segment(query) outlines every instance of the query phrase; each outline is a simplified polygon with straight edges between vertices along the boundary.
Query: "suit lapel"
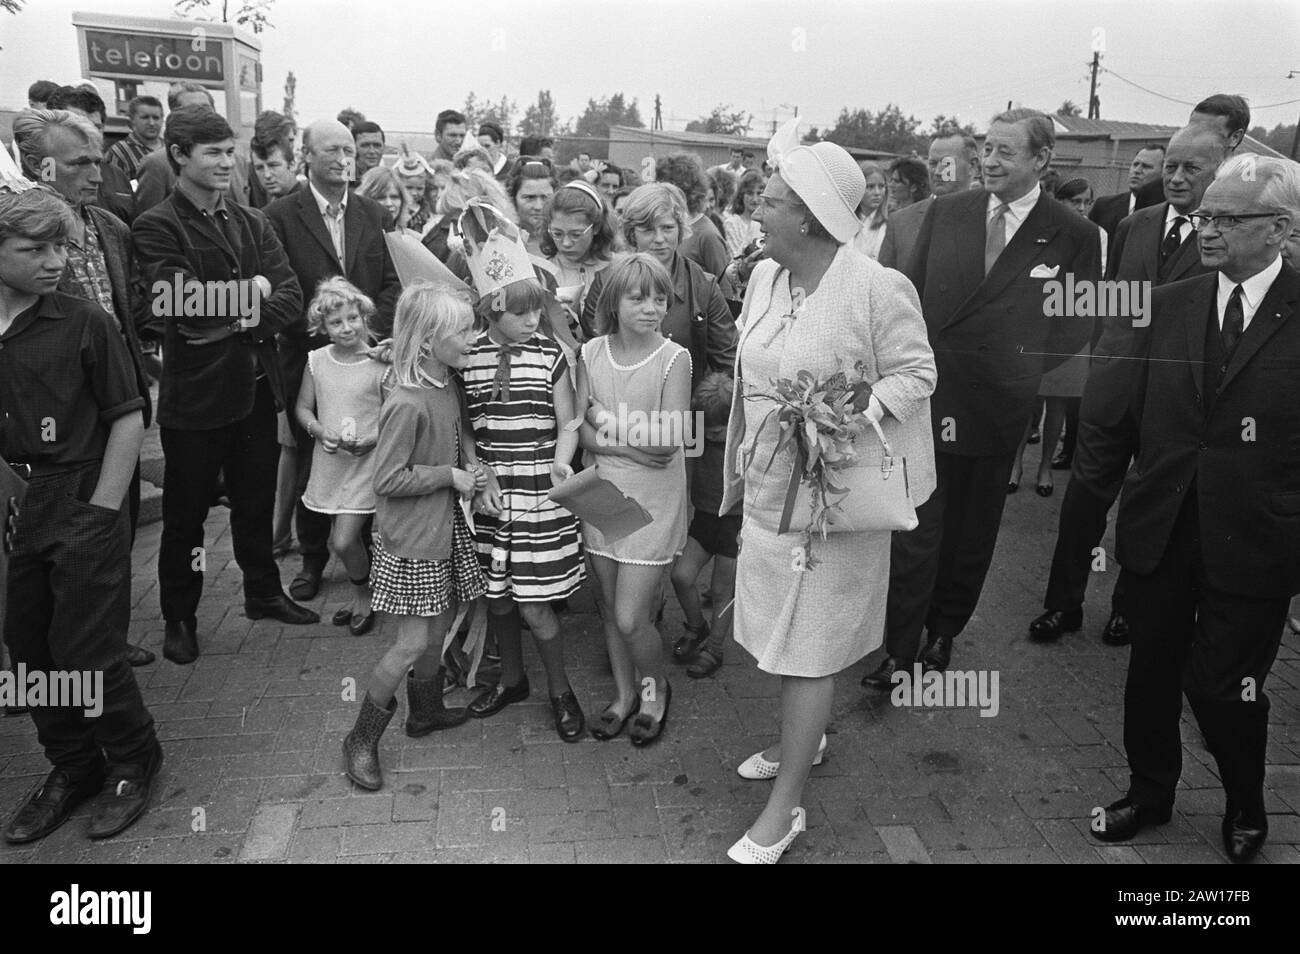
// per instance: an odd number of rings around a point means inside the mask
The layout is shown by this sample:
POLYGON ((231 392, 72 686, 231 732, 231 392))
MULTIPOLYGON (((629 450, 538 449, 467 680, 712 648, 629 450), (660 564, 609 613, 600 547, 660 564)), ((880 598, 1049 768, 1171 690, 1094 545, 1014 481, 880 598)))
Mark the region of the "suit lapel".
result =
POLYGON ((966 204, 963 208, 954 210, 954 226, 949 232, 950 251, 957 263, 959 287, 973 290, 970 297, 953 314, 946 324, 952 324, 962 317, 973 297, 978 294, 984 279, 984 267, 983 252, 986 243, 987 193, 982 190, 972 190, 965 196, 966 204))
POLYGON ((213 217, 204 213, 196 207, 186 198, 184 206, 177 206, 179 213, 188 219, 198 231, 213 242, 227 259, 232 269, 238 270, 241 264, 239 258, 231 247, 229 239, 213 217))
POLYGON ((1284 321, 1296 310, 1298 277, 1284 265, 1283 269, 1270 287, 1233 353, 1221 383, 1221 388, 1226 388, 1248 362, 1283 325, 1284 321))
MULTIPOLYGON (((342 263, 339 263, 335 247, 324 222, 312 191, 308 188, 304 188, 298 198, 297 207, 300 218, 307 230, 316 240, 331 259, 338 264, 342 273, 342 263)), ((345 254, 347 250, 345 245, 345 254)))
MULTIPOLYGON (((1055 201, 1042 192, 1035 205, 998 258, 993 267, 968 300, 954 314, 948 325, 954 324, 966 317, 979 306, 996 296, 1023 271, 1027 271, 1031 263, 1059 230, 1059 226, 1051 222, 1047 204, 1055 201)), ((984 249, 984 235, 977 248, 984 249)), ((982 256, 977 270, 983 271, 982 256)), ((986 233, 988 215, 984 215, 986 233)), ((983 207, 986 212, 987 198, 983 207)))
POLYGON ((1167 283, 1178 281, 1186 277, 1200 262, 1200 255, 1196 234, 1194 230, 1175 252, 1170 261, 1165 281, 1167 283))
POLYGON ((1160 205, 1158 214, 1152 217, 1144 217, 1143 227, 1140 234, 1134 236, 1141 250, 1143 274, 1151 277, 1155 282, 1159 275, 1159 253, 1164 237, 1163 225, 1167 207, 1166 203, 1160 205))
POLYGON ((1205 351, 1205 341, 1208 323, 1216 319, 1216 309, 1214 292, 1217 287, 1217 280, 1212 274, 1203 282, 1198 282, 1191 291, 1187 306, 1188 319, 1185 324, 1185 329, 1188 359, 1187 367, 1193 378, 1194 393, 1201 393, 1204 387, 1205 351))

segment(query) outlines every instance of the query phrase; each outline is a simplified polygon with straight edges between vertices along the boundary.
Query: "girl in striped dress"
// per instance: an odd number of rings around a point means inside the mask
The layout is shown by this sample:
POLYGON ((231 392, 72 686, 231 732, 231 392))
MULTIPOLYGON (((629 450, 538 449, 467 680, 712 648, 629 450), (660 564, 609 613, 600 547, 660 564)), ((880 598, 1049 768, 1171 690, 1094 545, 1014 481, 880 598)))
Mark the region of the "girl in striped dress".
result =
POLYGON ((534 278, 504 285, 480 299, 479 314, 487 326, 478 336, 462 377, 479 463, 489 469, 488 485, 477 497, 476 537, 480 561, 488 582, 490 626, 501 652, 501 681, 469 704, 470 716, 485 718, 529 696, 530 688, 523 669, 520 615, 528 622, 544 666, 557 734, 568 743, 582 736, 586 719, 568 681, 558 620, 550 602, 575 594, 584 578, 578 519, 546 498, 552 484, 573 473, 569 467, 555 468, 557 421, 568 421, 576 415, 567 364, 559 344, 538 333, 541 312, 548 295, 534 278))

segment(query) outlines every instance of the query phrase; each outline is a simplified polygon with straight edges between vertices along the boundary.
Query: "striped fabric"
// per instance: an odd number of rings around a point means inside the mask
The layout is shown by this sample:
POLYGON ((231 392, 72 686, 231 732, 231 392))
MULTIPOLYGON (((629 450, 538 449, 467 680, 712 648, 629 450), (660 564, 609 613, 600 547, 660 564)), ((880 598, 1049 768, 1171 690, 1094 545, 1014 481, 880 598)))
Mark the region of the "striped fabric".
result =
POLYGON ((510 355, 509 401, 492 398, 501 350, 485 332, 480 333, 462 377, 479 460, 492 468, 501 487, 506 507, 501 520, 482 514, 476 515, 477 546, 491 596, 510 595, 518 602, 544 602, 566 597, 577 591, 585 575, 577 518, 545 498, 551 487, 550 468, 554 459, 557 429, 553 403, 553 386, 566 377, 567 365, 559 345, 537 334, 510 355), (491 569, 491 551, 496 546, 509 552, 504 568, 491 569), (538 510, 524 514, 539 503, 538 510))
POLYGON ((138 178, 139 167, 141 162, 154 150, 149 147, 139 140, 132 133, 125 138, 115 143, 105 152, 105 159, 111 164, 123 170, 129 179, 134 180, 138 178))

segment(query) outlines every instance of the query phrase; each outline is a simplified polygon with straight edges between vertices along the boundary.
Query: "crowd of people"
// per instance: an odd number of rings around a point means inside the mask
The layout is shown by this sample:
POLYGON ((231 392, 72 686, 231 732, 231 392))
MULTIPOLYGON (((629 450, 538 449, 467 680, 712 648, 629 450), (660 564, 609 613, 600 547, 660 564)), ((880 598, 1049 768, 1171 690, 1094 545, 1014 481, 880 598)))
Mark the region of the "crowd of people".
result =
POLYGON ((333 553, 346 577, 332 625, 387 640, 343 744, 343 771, 363 790, 384 786, 380 744, 405 685, 407 736, 450 730, 530 697, 521 633, 528 631, 543 667, 557 736, 652 745, 667 731, 674 664, 698 680, 714 676, 732 639, 780 682, 780 740, 738 765, 743 778, 775 780, 763 811, 727 854, 737 862, 775 863, 804 827, 803 790, 825 751, 835 676, 884 646, 863 688, 886 692, 915 667, 942 673, 976 608, 1027 443, 1042 443, 1036 492, 1051 495, 1053 470, 1069 469, 1044 613, 1029 624, 1029 639, 1046 644, 1079 630, 1090 563, 1116 499, 1120 576, 1103 639, 1131 647, 1123 717, 1132 784, 1093 833, 1114 842, 1170 819, 1180 767, 1179 713, 1187 695, 1225 787, 1224 849, 1235 862, 1254 858, 1268 833, 1263 781, 1268 677, 1300 579, 1300 272, 1300 174, 1293 162, 1238 152, 1250 115, 1240 96, 1210 96, 1167 143, 1144 146, 1133 159, 1128 193, 1097 199, 1088 180, 1057 175, 1052 119, 1026 108, 995 115, 982 144, 961 131, 939 131, 925 156, 859 163, 833 142, 784 146, 760 165, 742 149, 711 170, 692 152, 663 154, 642 170, 620 169, 584 153, 562 167, 550 139, 523 140, 513 155, 500 125, 440 112, 433 155, 390 149, 377 123, 318 119, 302 129, 274 111, 259 116, 247 157, 203 86, 185 83, 128 104, 129 137, 104 149, 105 105, 93 89, 38 83, 13 128, 17 164, 0 197, 0 461, 28 486, 12 530, 4 640, 15 667, 105 673, 103 713, 39 705, 29 710, 52 770, 3 829, 11 844, 42 839, 92 796, 91 838, 112 837, 145 813, 164 754, 131 668, 156 661, 127 638, 143 434, 155 417, 166 462, 158 575, 166 660, 191 665, 202 652, 206 522, 217 501, 226 502, 247 617, 311 626, 333 553), (851 367, 858 374, 849 411, 862 426, 861 460, 905 459, 908 499, 888 513, 868 482, 848 493, 854 521, 819 536, 789 522, 803 463, 775 418, 782 381, 827 381, 851 367), (590 576, 615 687, 609 701, 580 700, 566 672, 563 613, 590 576), (1045 308, 1045 282, 1069 279, 1075 287, 1115 280, 1158 287, 1143 314, 1055 315, 1045 308), (586 470, 638 502, 649 520, 633 531, 578 517, 552 495, 586 470), (448 708, 443 695, 487 670, 495 677, 466 708, 448 708), (657 626, 671 590, 686 617, 683 635, 666 644, 657 626), (702 422, 700 427, 637 433, 629 418, 702 422), (278 562, 297 550, 298 570, 286 589, 278 562))

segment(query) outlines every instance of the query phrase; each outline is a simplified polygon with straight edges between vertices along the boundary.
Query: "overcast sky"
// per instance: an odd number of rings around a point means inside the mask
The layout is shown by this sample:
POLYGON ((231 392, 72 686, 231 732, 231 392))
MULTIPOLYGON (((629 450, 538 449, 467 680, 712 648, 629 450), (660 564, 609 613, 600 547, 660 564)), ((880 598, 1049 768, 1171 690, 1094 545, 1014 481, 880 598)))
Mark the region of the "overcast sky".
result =
MULTIPOLYGON (((754 113, 762 134, 794 104, 812 125, 830 125, 843 105, 878 110, 891 101, 926 124, 938 113, 954 114, 980 127, 1009 101, 1051 110, 1067 99, 1085 106, 1094 28, 1104 29, 1104 67, 1159 94, 1191 103, 1216 90, 1242 93, 1255 108, 1253 124, 1295 123, 1300 104, 1259 108, 1300 98, 1300 77, 1286 79, 1288 70, 1300 71, 1300 3, 1290 0, 1099 2, 1044 0, 882 0, 873 3, 820 0, 599 0, 459 0, 453 3, 424 0, 275 0, 270 10, 274 28, 263 33, 264 107, 280 108, 285 74, 296 73, 299 120, 330 116, 351 105, 391 130, 431 130, 438 109, 462 105, 469 90, 495 101, 504 93, 519 103, 519 116, 541 88, 552 90, 562 120, 578 116, 589 99, 620 91, 637 100, 648 124, 658 92, 667 128, 677 128, 722 102, 754 113)), ((70 82, 80 77, 72 10, 93 10, 153 17, 168 16, 174 5, 166 0, 31 0, 17 16, 0 13, 0 107, 25 106, 25 88, 38 77, 70 82)), ((1190 107, 1140 90, 1103 72, 1100 91, 1103 118, 1179 124, 1190 107)))

